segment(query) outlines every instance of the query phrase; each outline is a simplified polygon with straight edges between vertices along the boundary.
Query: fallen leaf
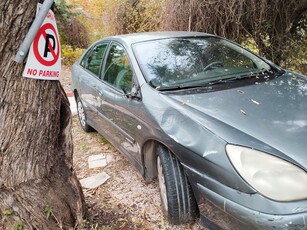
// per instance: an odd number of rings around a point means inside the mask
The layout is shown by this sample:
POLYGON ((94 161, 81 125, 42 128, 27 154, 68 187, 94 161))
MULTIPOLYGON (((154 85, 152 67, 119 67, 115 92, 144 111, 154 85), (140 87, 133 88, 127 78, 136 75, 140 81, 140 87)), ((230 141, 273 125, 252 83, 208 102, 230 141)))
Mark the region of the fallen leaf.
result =
POLYGON ((261 105, 260 104, 258 101, 251 99, 252 102, 257 105, 261 105))
POLYGON ((242 109, 240 109, 240 112, 245 115, 247 115, 245 111, 242 109))
POLYGON ((123 224, 119 226, 119 229, 124 229, 126 227, 127 223, 125 221, 123 224))
POLYGON ((146 208, 144 208, 141 214, 142 218, 146 220, 147 219, 146 216, 146 208))
POLYGON ((119 218, 118 221, 121 222, 128 222, 126 218, 119 218))
POLYGON ((183 100, 181 101, 184 106, 186 104, 190 101, 187 100, 183 100))

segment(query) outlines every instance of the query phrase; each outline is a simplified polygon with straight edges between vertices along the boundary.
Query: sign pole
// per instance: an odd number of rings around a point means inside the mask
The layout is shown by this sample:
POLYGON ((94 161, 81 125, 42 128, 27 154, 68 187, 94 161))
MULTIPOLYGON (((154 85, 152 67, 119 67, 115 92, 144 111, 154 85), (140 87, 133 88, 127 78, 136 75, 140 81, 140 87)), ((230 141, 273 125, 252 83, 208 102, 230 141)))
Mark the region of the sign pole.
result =
POLYGON ((41 8, 33 22, 27 34, 18 51, 16 55, 14 60, 18 63, 22 63, 35 37, 49 11, 51 7, 54 2, 54 0, 45 0, 41 8))

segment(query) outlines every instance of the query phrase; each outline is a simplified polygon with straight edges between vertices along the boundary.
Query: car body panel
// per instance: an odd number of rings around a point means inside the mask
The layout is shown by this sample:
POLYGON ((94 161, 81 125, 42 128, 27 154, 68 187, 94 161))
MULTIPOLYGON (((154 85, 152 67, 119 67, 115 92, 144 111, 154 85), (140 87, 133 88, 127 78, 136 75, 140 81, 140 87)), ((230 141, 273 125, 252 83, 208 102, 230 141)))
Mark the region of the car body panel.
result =
MULTIPOLYGON (((180 106, 188 118, 194 117, 201 124, 229 143, 248 146, 271 152, 274 149, 279 151, 273 151, 276 155, 287 160, 291 160, 306 170, 307 168, 307 144, 306 140, 307 134, 307 94, 306 79, 294 74, 284 74, 283 76, 273 80, 254 85, 207 93, 201 93, 190 95, 172 95, 168 97, 177 102, 177 107, 180 106), (232 129, 239 130, 248 137, 252 137, 249 143, 242 143, 242 138, 227 131, 232 129), (257 141, 263 143, 263 148, 253 143, 257 141), (218 122, 208 121, 205 119, 216 119, 218 122), (281 153, 288 153, 286 155, 281 153)), ((179 141, 184 144, 184 139, 179 141)))

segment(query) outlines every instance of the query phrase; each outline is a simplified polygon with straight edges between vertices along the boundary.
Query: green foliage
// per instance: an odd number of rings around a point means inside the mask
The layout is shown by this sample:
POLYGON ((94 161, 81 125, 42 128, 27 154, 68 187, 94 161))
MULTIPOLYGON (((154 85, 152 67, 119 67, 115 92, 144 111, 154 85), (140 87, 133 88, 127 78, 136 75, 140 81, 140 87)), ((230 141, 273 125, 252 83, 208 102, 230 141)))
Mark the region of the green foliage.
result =
MULTIPOLYGON (((9 209, 4 209, 6 210, 3 210, 0 214, 1 219, 0 220, 1 220, 0 223, 3 223, 11 217, 12 217, 14 213, 13 211, 9 209)), ((1 224, 0 226, 1 228, 1 224)))
POLYGON ((255 41, 253 40, 255 39, 249 38, 246 39, 240 44, 244 47, 257 54, 259 54, 259 50, 255 41))
POLYGON ((99 138, 98 141, 103 144, 110 144, 108 140, 104 137, 100 135, 99 134, 99 138))
POLYGON ((73 64, 75 62, 80 58, 84 51, 84 49, 78 48, 73 48, 72 46, 68 45, 62 45, 61 47, 62 63, 67 66, 69 66, 73 64))
POLYGON ((60 19, 67 23, 71 20, 71 18, 77 14, 78 13, 74 12, 74 9, 76 6, 72 4, 69 4, 65 1, 67 0, 55 0, 55 9, 54 11, 57 17, 58 17, 62 18, 60 19))
POLYGON ((52 207, 51 207, 48 205, 47 204, 44 208, 44 211, 47 215, 47 219, 49 219, 49 217, 53 215, 53 211, 52 207))
MULTIPOLYGON (((296 43, 292 45, 293 49, 290 51, 288 56, 284 62, 280 63, 281 66, 287 69, 307 75, 307 42, 306 38, 304 42, 304 40, 300 41, 296 41, 296 43)), ((259 54, 259 50, 257 45, 254 40, 255 39, 249 38, 248 38, 241 43, 241 45, 257 54, 259 54)))
POLYGON ((125 33, 125 25, 124 18, 128 0, 103 0, 105 1, 97 0, 86 1, 80 0, 68 0, 71 4, 77 5, 80 13, 77 17, 78 20, 81 21, 84 26, 88 32, 89 36, 89 41, 91 43, 103 37, 118 34, 125 33))
POLYGON ((81 12, 78 10, 77 5, 67 3, 66 0, 56 0, 55 3, 56 3, 54 11, 57 19, 60 35, 60 39, 62 44, 66 44, 75 47, 86 48, 89 44, 89 36, 87 31, 85 27, 81 21, 77 17, 81 12))
POLYGON ((4 210, 3 209, 2 214, 5 218, 6 217, 13 215, 13 211, 8 209, 4 210))
POLYGON ((16 221, 14 214, 14 212, 13 211, 9 209, 6 209, 4 210, 0 213, 0 217, 2 217, 0 223, 0 228, 4 226, 6 221, 13 220, 14 224, 13 226, 13 230, 23 230, 24 228, 24 223, 21 221, 16 221), (2 225, 3 223, 4 225, 2 225), (11 218, 13 219, 10 219, 11 218))
POLYGON ((90 146, 85 143, 80 143, 77 145, 79 149, 80 148, 82 151, 86 151, 90 150, 90 146))
POLYGON ((127 8, 126 13, 126 23, 128 32, 140 32, 155 31, 159 30, 160 25, 162 21, 162 17, 166 2, 166 0, 154 1, 156 0, 140 0, 138 1, 137 1, 132 5, 127 8))
POLYGON ((17 222, 14 224, 14 230, 24 230, 24 223, 21 221, 17 222))
POLYGON ((63 225, 57 218, 52 207, 51 206, 47 204, 44 208, 44 212, 46 213, 47 217, 48 220, 51 217, 55 220, 58 226, 61 230, 63 229, 63 225))
POLYGON ((286 61, 283 65, 284 66, 288 69, 307 75, 307 38, 306 41, 301 42, 297 43, 294 47, 290 52, 286 61))

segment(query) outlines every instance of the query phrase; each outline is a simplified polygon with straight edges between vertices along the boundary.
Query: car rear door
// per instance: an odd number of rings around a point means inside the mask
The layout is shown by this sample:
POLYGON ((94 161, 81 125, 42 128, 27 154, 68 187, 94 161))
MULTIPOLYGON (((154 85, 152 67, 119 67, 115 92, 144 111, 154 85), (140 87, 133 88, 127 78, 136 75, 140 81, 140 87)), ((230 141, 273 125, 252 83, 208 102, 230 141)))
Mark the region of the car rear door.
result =
POLYGON ((78 94, 79 94, 89 121, 94 127, 96 130, 98 123, 102 123, 101 122, 98 116, 98 110, 101 104, 100 97, 99 84, 102 84, 100 79, 99 79, 102 61, 109 42, 100 42, 95 45, 85 54, 80 63, 79 78, 78 77, 79 85, 78 94))

